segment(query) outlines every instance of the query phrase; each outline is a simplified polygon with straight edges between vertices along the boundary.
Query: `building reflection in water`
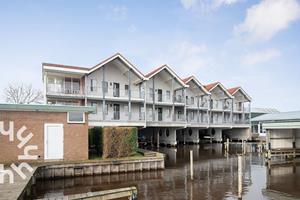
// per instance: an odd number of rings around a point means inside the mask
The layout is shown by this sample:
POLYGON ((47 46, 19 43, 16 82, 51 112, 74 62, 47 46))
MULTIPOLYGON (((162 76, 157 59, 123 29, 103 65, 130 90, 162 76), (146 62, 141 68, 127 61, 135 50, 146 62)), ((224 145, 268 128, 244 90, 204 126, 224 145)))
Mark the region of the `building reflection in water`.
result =
MULTIPOLYGON (((209 144, 205 145, 200 145, 180 146, 176 148, 169 148, 165 147, 159 149, 162 153, 166 154, 166 169, 161 171, 156 171, 122 174, 106 175, 90 177, 70 178, 51 181, 39 181, 34 188, 33 194, 35 198, 41 198, 56 195, 60 196, 69 194, 89 192, 133 186, 138 187, 138 199, 153 200, 175 199, 182 200, 190 200, 195 199, 199 200, 206 199, 216 200, 223 199, 237 199, 238 195, 238 165, 236 153, 240 153, 241 149, 239 145, 234 145, 230 146, 230 151, 227 157, 221 144, 209 144), (189 162, 189 151, 193 149, 194 163, 194 180, 190 181, 189 162)), ((260 157, 255 153, 249 153, 243 157, 242 184, 241 197, 247 199, 268 199, 262 195, 261 188, 265 188, 266 178, 262 157, 260 157), (256 187, 261 183, 261 187, 256 187)), ((275 176, 267 178, 269 186, 274 185, 278 182, 278 188, 282 183, 280 176, 277 181, 275 176)), ((280 172, 272 172, 280 174, 280 172)))

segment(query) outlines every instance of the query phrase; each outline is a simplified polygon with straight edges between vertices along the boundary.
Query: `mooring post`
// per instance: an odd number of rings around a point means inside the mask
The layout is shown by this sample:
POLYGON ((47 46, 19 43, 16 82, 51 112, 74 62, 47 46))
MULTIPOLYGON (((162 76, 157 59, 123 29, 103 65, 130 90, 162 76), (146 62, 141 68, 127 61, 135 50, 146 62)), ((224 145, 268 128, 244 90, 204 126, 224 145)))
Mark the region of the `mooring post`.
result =
POLYGON ((160 143, 160 136, 158 131, 157 133, 157 149, 159 149, 160 143))
POLYGON ((242 155, 238 155, 238 199, 242 199, 242 186, 243 170, 243 166, 242 157, 243 159, 242 155))
POLYGON ((190 168, 191 180, 193 180, 193 152, 194 151, 190 150, 190 168))
POLYGON ((229 138, 227 138, 226 147, 227 152, 229 152, 229 138))

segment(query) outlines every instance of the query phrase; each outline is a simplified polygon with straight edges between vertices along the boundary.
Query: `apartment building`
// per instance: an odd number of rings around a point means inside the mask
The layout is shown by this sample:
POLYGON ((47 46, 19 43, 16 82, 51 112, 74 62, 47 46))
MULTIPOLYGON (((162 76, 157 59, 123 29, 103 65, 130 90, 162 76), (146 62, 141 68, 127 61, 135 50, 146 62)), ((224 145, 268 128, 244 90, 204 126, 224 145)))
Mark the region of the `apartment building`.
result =
MULTIPOLYGON (((156 69, 145 75, 141 72, 121 54, 118 53, 90 68, 49 63, 42 63, 45 101, 46 104, 79 105, 96 106, 96 111, 88 115, 88 123, 90 127, 101 126, 133 126, 139 127, 140 133, 148 137, 157 143, 163 143, 175 145, 179 142, 194 142, 198 143, 203 135, 208 135, 216 141, 221 141, 224 136, 224 131, 235 129, 239 135, 243 135, 244 128, 246 129, 250 128, 249 115, 249 110, 244 109, 247 101, 250 110, 250 98, 242 88, 228 90, 219 82, 204 86, 193 76, 183 79, 178 76, 168 65, 164 65, 156 69)), ((230 137, 229 131, 226 136, 230 137)))

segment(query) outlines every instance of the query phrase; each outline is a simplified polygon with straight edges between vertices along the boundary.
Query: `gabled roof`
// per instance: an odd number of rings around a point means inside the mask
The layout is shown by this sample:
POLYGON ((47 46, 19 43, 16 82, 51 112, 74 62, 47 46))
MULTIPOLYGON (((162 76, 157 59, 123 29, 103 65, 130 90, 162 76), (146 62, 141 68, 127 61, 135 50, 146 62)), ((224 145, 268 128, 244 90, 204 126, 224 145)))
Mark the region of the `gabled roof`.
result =
POLYGON ((182 86, 187 87, 189 86, 187 85, 186 85, 182 79, 167 65, 165 64, 153 70, 144 76, 149 79, 156 75, 157 74, 164 70, 167 70, 182 86))
POLYGON ((232 95, 236 94, 238 91, 241 91, 246 97, 249 101, 251 101, 251 97, 240 87, 236 87, 232 88, 226 90, 232 95))
POLYGON ((145 78, 144 74, 140 71, 130 62, 123 56, 119 53, 116 53, 116 54, 104 60, 93 67, 89 70, 89 73, 91 73, 96 70, 100 68, 106 64, 116 59, 120 59, 123 62, 137 74, 141 79, 145 80, 145 78))
POLYGON ((185 84, 188 84, 191 80, 192 82, 192 80, 196 82, 196 83, 206 94, 210 94, 210 92, 208 92, 204 86, 199 82, 197 78, 193 76, 188 76, 190 77, 187 77, 183 79, 182 79, 185 84))
POLYGON ((60 70, 72 72, 76 72, 89 74, 100 68, 106 64, 116 59, 119 59, 135 72, 138 76, 139 77, 144 80, 146 79, 143 73, 140 71, 131 63, 123 56, 119 53, 117 53, 112 56, 104 60, 91 68, 88 68, 76 66, 72 66, 59 64, 47 63, 42 63, 43 68, 46 69, 53 69, 57 68, 60 70))
POLYGON ((228 96, 231 98, 234 98, 227 90, 220 82, 215 82, 204 86, 206 89, 207 90, 210 92, 218 86, 220 86, 222 89, 227 95, 228 96))

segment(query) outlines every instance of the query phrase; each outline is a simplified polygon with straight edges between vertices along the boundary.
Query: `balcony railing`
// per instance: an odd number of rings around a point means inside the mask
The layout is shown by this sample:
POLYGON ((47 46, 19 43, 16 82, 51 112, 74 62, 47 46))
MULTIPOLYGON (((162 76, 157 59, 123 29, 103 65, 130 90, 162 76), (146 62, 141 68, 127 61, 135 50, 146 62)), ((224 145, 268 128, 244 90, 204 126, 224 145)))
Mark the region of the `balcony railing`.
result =
POLYGON ((47 87, 47 94, 64 94, 81 95, 84 93, 79 89, 81 88, 67 88, 63 87, 60 85, 52 84, 48 84, 47 87))
MULTIPOLYGON (((129 98, 129 90, 121 89, 104 88, 105 94, 106 97, 119 98, 129 98)), ((103 87, 90 87, 89 85, 87 94, 89 95, 102 97, 103 95, 103 87)), ((144 99, 144 92, 143 92, 139 90, 132 90, 130 91, 131 95, 131 98, 134 99, 144 99)))
POLYGON ((93 121, 121 121, 119 122, 125 121, 132 122, 141 122, 145 120, 144 115, 144 113, 140 113, 137 115, 132 114, 131 116, 131 120, 129 120, 128 113, 116 111, 112 111, 112 112, 105 113, 105 120, 104 120, 103 116, 103 112, 92 113, 88 115, 89 119, 89 120, 93 121))

